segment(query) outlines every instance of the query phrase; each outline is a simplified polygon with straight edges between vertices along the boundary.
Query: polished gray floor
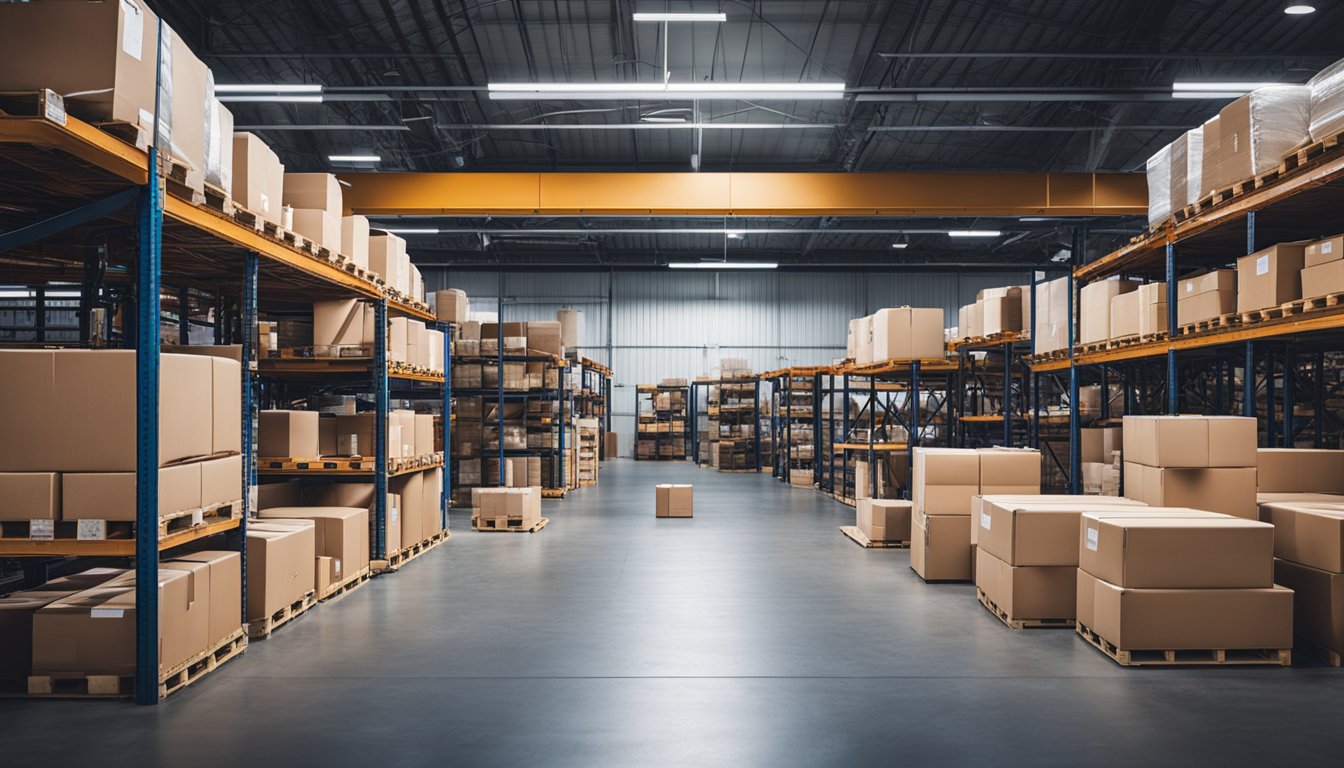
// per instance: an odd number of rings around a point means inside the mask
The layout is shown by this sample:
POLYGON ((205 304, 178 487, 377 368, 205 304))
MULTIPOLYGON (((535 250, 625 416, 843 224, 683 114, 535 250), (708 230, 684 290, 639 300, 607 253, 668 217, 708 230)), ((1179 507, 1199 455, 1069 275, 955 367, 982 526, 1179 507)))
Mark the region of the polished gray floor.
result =
POLYGON ((392 576, 381 577, 334 605, 321 607, 196 686, 152 709, 111 702, 0 702, 0 756, 15 766, 36 758, 137 765, 264 766, 288 758, 304 765, 571 765, 575 766, 920 764, 1013 765, 1338 765, 1344 750, 1344 671, 1321 668, 1121 669, 1066 630, 1011 632, 979 606, 969 585, 924 585, 909 569, 906 551, 862 550, 836 530, 853 512, 811 491, 790 489, 768 477, 626 461, 604 464, 602 484, 545 506, 551 525, 535 535, 472 533, 465 515, 453 514, 453 540, 392 576), (652 487, 656 482, 694 482, 696 518, 655 520, 652 487))

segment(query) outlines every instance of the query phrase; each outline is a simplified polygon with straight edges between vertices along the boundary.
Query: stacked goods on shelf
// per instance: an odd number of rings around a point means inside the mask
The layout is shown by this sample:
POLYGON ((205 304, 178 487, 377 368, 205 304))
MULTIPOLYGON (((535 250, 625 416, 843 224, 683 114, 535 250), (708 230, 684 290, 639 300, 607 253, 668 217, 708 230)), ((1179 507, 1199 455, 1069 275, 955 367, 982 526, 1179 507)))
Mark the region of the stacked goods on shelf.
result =
POLYGON ((655 487, 655 516, 661 518, 667 517, 674 518, 688 518, 693 517, 693 486, 688 484, 660 484, 655 487))
POLYGON ((1178 284, 1177 325, 1182 327, 1217 318, 1233 312, 1237 303, 1237 273, 1233 270, 1213 270, 1197 276, 1182 279, 1178 284))
POLYGON ((1079 344, 1087 344, 1108 341, 1111 337, 1111 303, 1115 298, 1138 289, 1138 283, 1129 280, 1113 279, 1105 279, 1083 286, 1079 293, 1079 344))
MULTIPOLYGON (((232 191, 234 204, 255 216, 260 221, 277 227, 281 224, 285 171, 276 154, 262 139, 251 133, 239 132, 232 135, 232 191)), ((347 233, 343 218, 342 243, 349 242, 351 247, 347 252, 362 268, 367 268, 367 219, 362 229, 351 222, 351 228, 347 233), (359 262, 357 254, 363 254, 363 260, 359 262)))
POLYGON ((958 315, 958 338, 980 338, 1031 330, 1026 327, 1031 318, 1030 293, 1027 286, 1007 286, 978 291, 975 303, 961 306, 958 315))
POLYGON ((1256 494, 1257 424, 1254 418, 1214 416, 1124 416, 1123 426, 1124 489, 1126 497, 1157 507, 1192 507, 1253 520, 1257 518, 1256 494))
MULTIPOLYGON (((1166 285, 1163 281, 1138 285, 1137 289, 1122 291, 1110 299, 1108 339, 1115 340, 1134 338, 1147 338, 1168 332, 1166 285)), ((1085 294, 1093 286, 1089 285, 1082 290, 1085 294)))
POLYGON ((246 617, 251 637, 264 637, 310 608, 316 600, 317 571, 316 526, 311 520, 275 522, 259 520, 250 522, 247 531, 246 617))
POLYGON ((595 485, 598 479, 599 461, 600 420, 593 418, 578 419, 578 460, 577 464, 578 478, 578 484, 582 486, 595 485))
POLYGON ((1083 493, 1087 495, 1115 497, 1119 495, 1122 457, 1122 427, 1090 427, 1079 430, 1083 493))
POLYGON ((0 598, 0 661, 0 680, 9 681, 25 680, 33 673, 33 627, 35 615, 42 609, 62 599, 102 585, 114 578, 126 573, 126 569, 112 568, 91 568, 78 573, 49 580, 40 586, 15 592, 0 598))
MULTIPOLYGON (((1102 399, 1101 386, 1097 384, 1080 386, 1077 407, 1080 418, 1087 420, 1093 420, 1101 417, 1102 409, 1102 399)), ((1113 384, 1108 387, 1109 399, 1108 407, 1110 419, 1123 416, 1125 403, 1123 387, 1113 384)))
MULTIPOLYGON (((0 494, 10 501, 0 509, 0 533, 4 538, 101 540, 124 536, 136 520, 136 395, 135 352, 127 350, 0 350, 0 433, 10 437, 0 448, 0 494)), ((158 498, 160 537, 217 519, 231 519, 241 514, 242 485, 240 363, 227 357, 165 354, 160 356, 158 498)))
POLYGON ((911 541, 911 568, 926 581, 968 581, 973 578, 971 524, 972 502, 977 495, 1002 494, 1040 494, 1041 454, 1033 449, 981 449, 915 448, 912 484, 913 511, 911 541))
POLYGON ((1281 243, 1238 259, 1236 273, 1237 312, 1247 312, 1268 308, 1278 308, 1281 304, 1302 298, 1301 274, 1303 270, 1306 243, 1281 243))
POLYGON ((1037 283, 1035 287, 1035 325, 1032 335, 1035 354, 1045 354, 1066 349, 1068 345, 1070 319, 1068 309, 1068 303, 1070 284, 1068 276, 1049 281, 1037 283))
POLYGON ((1334 502, 1270 503, 1262 507, 1262 520, 1274 526, 1274 582, 1294 592, 1294 623, 1297 636, 1325 654, 1331 666, 1340 666, 1344 650, 1344 497, 1334 502))
POLYGON ((786 452, 783 459, 791 486, 810 487, 814 485, 815 449, 814 417, 813 408, 814 384, 812 376, 789 373, 783 378, 778 417, 782 425, 779 429, 779 435, 786 443, 783 447, 786 452))
POLYGON ((1306 244, 1304 251, 1303 268, 1300 273, 1300 297, 1305 298, 1312 298, 1344 292, 1344 235, 1336 235, 1306 244))
POLYGON ((913 503, 909 501, 889 499, 863 499, 856 503, 856 521, 855 526, 865 539, 872 544, 894 545, 909 544, 911 540, 913 503))
POLYGON ((292 223, 289 228, 298 234, 333 253, 343 253, 341 237, 343 228, 343 199, 340 184, 334 175, 322 173, 285 173, 283 188, 283 204, 291 209, 292 223))
POLYGON ((684 460, 686 456, 687 412, 687 384, 685 379, 668 378, 661 381, 657 386, 641 385, 637 388, 639 400, 636 428, 636 460, 684 460))
POLYGON ((761 465, 756 450, 757 437, 761 435, 758 415, 762 409, 758 399, 758 379, 745 364, 743 360, 725 359, 717 385, 711 386, 711 402, 717 402, 717 412, 711 412, 709 420, 709 432, 712 443, 711 448, 716 454, 713 464, 721 471, 755 470, 761 465))
POLYGON ((1117 510, 1083 513, 1079 531, 1076 616, 1079 634, 1119 663, 1221 663, 1230 659, 1289 664, 1293 639, 1293 591, 1274 584, 1275 528, 1267 523, 1185 509, 1151 510, 1141 516, 1117 510))
POLYGON ((943 359, 945 352, 943 310, 931 308, 913 308, 907 307, 881 309, 872 315, 849 321, 849 355, 858 366, 889 360, 917 360, 943 359))
POLYGON ((316 596, 321 600, 352 579, 357 579, 369 573, 370 541, 369 509, 361 507, 320 506, 297 506, 293 507, 276 507, 260 510, 258 516, 264 522, 277 524, 298 524, 311 521, 314 527, 315 545, 314 573, 316 596))
POLYGON ((470 305, 466 292, 459 289, 445 289, 435 292, 434 296, 437 319, 441 322, 461 325, 470 322, 470 305))
POLYGON ((1288 494, 1344 495, 1344 451, 1326 449, 1266 448, 1258 448, 1256 452, 1257 470, 1257 495, 1274 494, 1277 500, 1289 501, 1288 494))
POLYGON ((472 517, 473 529, 480 531, 497 531, 514 530, 529 531, 538 528, 544 519, 541 515, 541 493, 536 487, 517 487, 513 488, 480 488, 478 494, 479 506, 474 508, 472 517))

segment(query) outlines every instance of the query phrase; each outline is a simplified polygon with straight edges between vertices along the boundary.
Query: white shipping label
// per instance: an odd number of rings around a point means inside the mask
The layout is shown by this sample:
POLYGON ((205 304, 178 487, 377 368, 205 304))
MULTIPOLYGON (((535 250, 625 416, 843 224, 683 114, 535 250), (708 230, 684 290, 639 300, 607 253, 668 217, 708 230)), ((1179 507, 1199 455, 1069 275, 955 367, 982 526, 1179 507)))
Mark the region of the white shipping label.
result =
POLYGON ((982 512, 980 516, 980 523, 982 528, 986 530, 991 530, 991 518, 990 513, 982 512))
POLYGON ((1186 285, 1186 292, 1188 293, 1192 293, 1193 291, 1193 282, 1187 282, 1186 285))
POLYGON ((260 193, 258 199, 262 213, 269 213, 270 209, 268 195, 264 193, 260 193))
POLYGON ((122 16, 122 47, 124 52, 138 61, 142 59, 145 19, 144 12, 137 3, 132 0, 121 0, 122 16))
POLYGON ((30 521, 30 539, 35 540, 54 540, 54 529, 55 521, 48 519, 35 519, 30 521))
POLYGON ((1098 549, 1098 529, 1093 527, 1088 527, 1086 530, 1086 546, 1088 550, 1095 551, 1098 549))
POLYGON ((98 619, 103 618, 120 619, 124 617, 125 613, 125 609, 111 608, 94 608, 90 610, 90 618, 98 619))
POLYGON ((1269 255, 1264 255, 1257 258, 1256 265, 1256 276, 1267 274, 1269 270, 1269 255))
POLYGON ((106 520, 85 519, 77 521, 77 540, 104 540, 107 538, 106 533, 106 520))
POLYGON ((337 558, 333 560, 333 568, 336 579, 340 579, 342 571, 341 560, 337 558))
POLYGON ((1321 244, 1320 251, 1323 254, 1329 254, 1333 252, 1333 241, 1328 241, 1321 244))
POLYGON ((399 519, 399 512, 397 506, 389 506, 387 509, 387 519, 389 523, 397 523, 399 519))

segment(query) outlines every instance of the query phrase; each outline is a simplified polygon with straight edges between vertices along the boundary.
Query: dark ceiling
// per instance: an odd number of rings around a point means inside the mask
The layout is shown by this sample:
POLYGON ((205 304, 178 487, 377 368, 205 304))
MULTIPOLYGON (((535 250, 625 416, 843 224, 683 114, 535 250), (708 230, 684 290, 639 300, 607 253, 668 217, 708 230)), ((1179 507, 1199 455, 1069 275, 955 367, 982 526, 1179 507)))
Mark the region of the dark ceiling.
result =
MULTIPOLYGON (((901 171, 905 170, 1132 171, 1183 129, 1200 124, 1227 101, 1171 99, 1171 82, 1184 79, 1302 82, 1344 53, 1344 2, 1323 2, 1311 16, 1285 16, 1282 3, 1247 0, 1120 1, 1056 0, 762 0, 755 2, 635 2, 631 0, 171 0, 159 0, 157 9, 213 69, 220 83, 319 83, 327 93, 322 104, 231 104, 237 125, 261 133, 291 170, 332 170, 327 154, 380 154, 379 170, 690 170, 690 156, 698 149, 703 170, 901 171), (724 11, 728 22, 673 25, 667 50, 671 75, 676 81, 767 82, 845 81, 846 99, 826 102, 705 101, 695 106, 703 123, 787 123, 794 128, 690 130, 640 120, 685 115, 686 102, 492 101, 484 90, 487 82, 655 82, 661 77, 662 25, 633 22, 633 11, 724 11)), ((449 262, 570 249, 580 260, 670 250, 711 253, 723 247, 723 237, 679 235, 538 236, 527 243, 470 232, 424 243, 425 253, 449 262)), ((763 254, 890 257, 890 236, 811 233, 763 236, 750 246, 763 254)), ((1048 222, 1010 247, 981 248, 981 260, 1041 261, 1065 235, 1048 222)), ((596 227, 593 223, 546 219, 521 222, 437 221, 428 225, 449 229, 596 227)), ((760 226, 852 229, 861 226, 925 226, 929 222, 843 222, 807 219, 760 226)), ((1092 230, 1136 230, 1140 221, 1094 222, 1092 230)), ((941 247, 909 259, 956 258, 941 247)), ((657 229, 678 225, 661 220, 626 224, 657 229)), ((1104 234, 1090 246, 1105 247, 1116 235, 1104 234)))

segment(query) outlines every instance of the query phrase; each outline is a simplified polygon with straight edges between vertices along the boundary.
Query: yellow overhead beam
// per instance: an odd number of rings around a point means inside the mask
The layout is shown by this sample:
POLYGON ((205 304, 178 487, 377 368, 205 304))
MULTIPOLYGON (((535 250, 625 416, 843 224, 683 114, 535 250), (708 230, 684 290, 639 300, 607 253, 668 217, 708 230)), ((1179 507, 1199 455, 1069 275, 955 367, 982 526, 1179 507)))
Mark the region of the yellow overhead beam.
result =
POLYGON ((485 173, 341 173, 348 212, 370 215, 445 216, 597 214, 657 215, 806 216, 1054 216, 1141 215, 1147 212, 1147 193, 1144 173, 485 173))

